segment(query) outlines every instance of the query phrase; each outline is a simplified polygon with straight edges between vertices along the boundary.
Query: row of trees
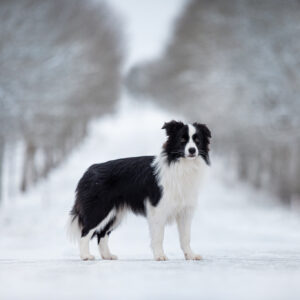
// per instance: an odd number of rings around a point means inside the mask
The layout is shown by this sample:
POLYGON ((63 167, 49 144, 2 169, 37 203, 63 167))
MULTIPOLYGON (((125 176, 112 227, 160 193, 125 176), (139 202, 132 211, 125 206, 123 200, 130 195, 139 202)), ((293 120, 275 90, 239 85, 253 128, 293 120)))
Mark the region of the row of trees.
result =
POLYGON ((213 132, 213 149, 225 158, 230 168, 234 166, 241 178, 252 182, 255 186, 265 188, 274 192, 283 200, 289 202, 294 196, 300 201, 300 84, 300 2, 295 0, 271 0, 261 1, 239 0, 192 0, 177 21, 173 35, 164 54, 160 59, 139 64, 132 68, 127 77, 127 86, 132 93, 147 96, 165 108, 182 112, 190 119, 208 123, 213 132))
POLYGON ((123 56, 122 34, 119 29, 120 25, 117 18, 104 2, 94 3, 90 1, 72 0, 5 0, 0 2, 0 165, 0 187, 2 181, 1 176, 6 155, 9 149, 10 159, 15 159, 11 153, 21 142, 23 150, 22 177, 18 185, 24 191, 40 178, 46 176, 50 170, 59 164, 74 147, 85 136, 88 122, 95 117, 112 110, 119 95, 121 78, 120 73, 123 56))

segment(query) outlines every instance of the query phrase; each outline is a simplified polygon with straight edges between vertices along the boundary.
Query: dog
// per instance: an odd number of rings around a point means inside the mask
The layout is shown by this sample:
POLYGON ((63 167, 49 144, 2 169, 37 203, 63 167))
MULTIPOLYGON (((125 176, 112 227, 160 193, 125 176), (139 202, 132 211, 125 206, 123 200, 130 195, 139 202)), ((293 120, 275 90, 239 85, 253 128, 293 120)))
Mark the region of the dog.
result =
POLYGON ((108 242, 110 233, 119 226, 127 210, 145 216, 148 221, 154 260, 161 261, 167 260, 163 247, 164 228, 166 224, 176 221, 177 223, 181 248, 186 260, 200 260, 201 256, 194 253, 190 246, 190 236, 192 216, 195 210, 201 176, 210 163, 209 148, 211 133, 207 126, 199 123, 187 124, 174 120, 164 124, 162 128, 166 131, 167 139, 162 148, 161 153, 157 156, 147 156, 124 158, 93 165, 89 167, 80 180, 77 186, 75 203, 70 213, 69 227, 71 235, 79 242, 80 256, 82 260, 93 260, 94 256, 89 253, 89 242, 93 237, 97 237, 101 259, 113 260, 118 258, 109 251, 108 242))

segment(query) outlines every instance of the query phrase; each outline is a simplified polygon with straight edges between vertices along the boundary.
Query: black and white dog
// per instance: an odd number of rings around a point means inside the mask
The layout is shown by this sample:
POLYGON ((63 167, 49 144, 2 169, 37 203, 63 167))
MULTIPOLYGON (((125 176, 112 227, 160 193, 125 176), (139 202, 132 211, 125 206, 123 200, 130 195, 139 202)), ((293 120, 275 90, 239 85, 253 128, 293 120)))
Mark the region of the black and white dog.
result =
POLYGON ((202 258, 190 249, 190 233, 192 216, 196 205, 199 182, 206 166, 210 164, 209 155, 209 146, 211 134, 206 125, 197 123, 191 124, 185 124, 181 122, 173 121, 164 124, 162 128, 166 130, 167 138, 160 155, 125 158, 92 165, 85 173, 79 182, 76 191, 76 201, 71 211, 70 224, 70 233, 78 239, 81 259, 86 260, 94 259, 89 250, 89 242, 92 237, 97 236, 101 258, 111 260, 118 258, 110 252, 108 245, 108 239, 111 232, 120 224, 125 213, 130 210, 135 213, 145 215, 148 221, 151 239, 151 246, 155 260, 167 260, 163 247, 164 228, 166 224, 176 220, 178 227, 181 247, 187 260, 198 260, 202 258))

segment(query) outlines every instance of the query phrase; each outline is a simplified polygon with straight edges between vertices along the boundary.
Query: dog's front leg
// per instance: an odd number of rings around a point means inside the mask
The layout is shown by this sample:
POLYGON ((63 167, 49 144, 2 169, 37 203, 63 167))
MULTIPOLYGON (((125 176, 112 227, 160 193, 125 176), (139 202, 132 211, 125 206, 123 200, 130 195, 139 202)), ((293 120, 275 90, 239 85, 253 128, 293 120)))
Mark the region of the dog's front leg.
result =
POLYGON ((158 261, 163 261, 168 260, 168 259, 164 253, 163 247, 164 231, 165 223, 163 219, 156 216, 148 216, 149 227, 150 231, 151 241, 151 246, 153 253, 154 259, 158 261))
POLYGON ((180 241, 180 245, 183 252, 186 260, 201 260, 202 258, 201 256, 194 253, 191 249, 190 244, 191 224, 193 214, 191 209, 185 209, 185 210, 178 214, 176 218, 179 235, 180 241))

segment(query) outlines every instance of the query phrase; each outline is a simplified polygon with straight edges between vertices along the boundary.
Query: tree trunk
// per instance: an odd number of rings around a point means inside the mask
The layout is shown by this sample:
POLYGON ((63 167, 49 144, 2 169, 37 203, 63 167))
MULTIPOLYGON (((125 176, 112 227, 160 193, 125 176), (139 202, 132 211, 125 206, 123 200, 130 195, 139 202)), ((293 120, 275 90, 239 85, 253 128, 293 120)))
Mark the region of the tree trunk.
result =
POLYGON ((0 138, 0 204, 1 204, 3 196, 3 173, 4 157, 4 151, 5 147, 4 140, 3 138, 0 138))
POLYGON ((33 183, 34 179, 34 169, 35 167, 34 162, 34 158, 36 150, 35 146, 31 143, 27 141, 24 157, 23 172, 21 182, 21 186, 20 188, 22 192, 26 192, 30 184, 33 183))

